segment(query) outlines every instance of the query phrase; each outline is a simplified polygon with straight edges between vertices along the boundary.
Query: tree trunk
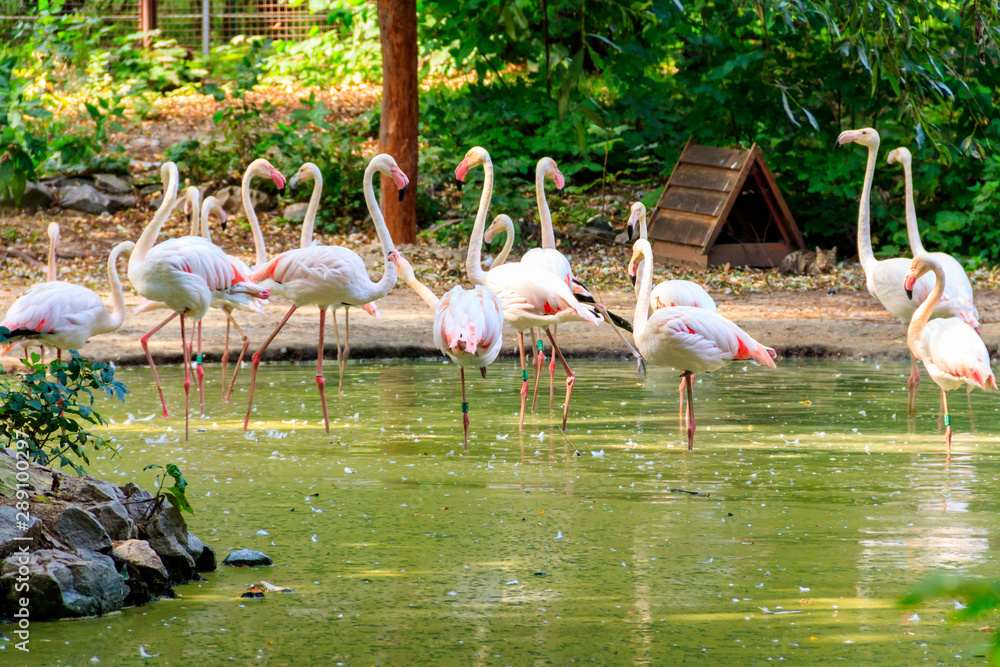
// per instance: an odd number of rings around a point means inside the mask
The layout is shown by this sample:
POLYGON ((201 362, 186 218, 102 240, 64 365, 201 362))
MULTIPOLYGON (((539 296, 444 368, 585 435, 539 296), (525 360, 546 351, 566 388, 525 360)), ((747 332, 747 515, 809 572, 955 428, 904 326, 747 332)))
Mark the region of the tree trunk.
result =
POLYGON ((418 180, 418 65, 416 0, 378 0, 378 18, 383 67, 383 92, 380 131, 380 152, 391 154, 410 181, 407 194, 402 202, 398 201, 397 190, 392 179, 383 175, 381 203, 389 230, 395 244, 410 243, 416 241, 416 199, 418 180))

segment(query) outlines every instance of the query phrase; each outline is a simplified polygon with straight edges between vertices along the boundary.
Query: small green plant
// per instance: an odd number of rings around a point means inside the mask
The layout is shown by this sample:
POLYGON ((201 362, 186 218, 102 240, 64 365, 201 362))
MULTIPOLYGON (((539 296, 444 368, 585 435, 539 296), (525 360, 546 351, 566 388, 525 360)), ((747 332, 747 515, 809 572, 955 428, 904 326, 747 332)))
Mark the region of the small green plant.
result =
POLYGON ((193 514, 194 511, 186 497, 187 481, 176 464, 168 464, 164 467, 158 464, 151 464, 144 467, 143 471, 157 469, 156 478, 157 487, 155 495, 155 501, 150 511, 150 515, 156 514, 161 508, 165 498, 169 499, 172 505, 179 510, 193 514), (168 478, 173 479, 173 485, 168 488, 163 488, 168 478))
MULTIPOLYGON (((122 401, 127 391, 125 385, 114 378, 114 367, 104 362, 92 363, 73 350, 69 362, 54 360, 47 365, 41 362, 37 352, 24 362, 28 367, 28 374, 14 376, 0 375, 0 445, 23 447, 29 459, 44 466, 57 462, 60 467, 71 467, 79 475, 85 474, 86 470, 74 457, 89 465, 87 449, 108 450, 115 456, 116 450, 103 439, 86 430, 85 425, 106 425, 105 421, 94 408, 94 390, 100 390, 122 401)), ((7 330, 0 328, 0 345, 6 341, 7 330)))
MULTIPOLYGON (((935 575, 915 586, 899 603, 902 608, 914 608, 932 600, 942 598, 962 601, 950 615, 950 621, 972 621, 985 616, 995 616, 1000 604, 1000 582, 948 575, 935 575)), ((993 640, 988 650, 988 660, 991 665, 1000 665, 1000 630, 995 630, 993 636, 993 640)))

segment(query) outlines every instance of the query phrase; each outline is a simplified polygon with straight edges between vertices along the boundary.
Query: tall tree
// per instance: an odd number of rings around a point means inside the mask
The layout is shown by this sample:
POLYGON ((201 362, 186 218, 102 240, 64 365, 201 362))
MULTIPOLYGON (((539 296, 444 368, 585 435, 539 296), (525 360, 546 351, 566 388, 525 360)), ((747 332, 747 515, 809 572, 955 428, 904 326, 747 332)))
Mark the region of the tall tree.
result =
POLYGON ((383 67, 383 92, 380 129, 380 150, 393 156, 409 178, 411 192, 400 202, 395 195, 395 187, 390 177, 382 176, 382 192, 389 193, 381 199, 388 228, 395 243, 410 243, 416 240, 416 193, 418 181, 418 64, 416 0, 378 0, 378 18, 383 67))

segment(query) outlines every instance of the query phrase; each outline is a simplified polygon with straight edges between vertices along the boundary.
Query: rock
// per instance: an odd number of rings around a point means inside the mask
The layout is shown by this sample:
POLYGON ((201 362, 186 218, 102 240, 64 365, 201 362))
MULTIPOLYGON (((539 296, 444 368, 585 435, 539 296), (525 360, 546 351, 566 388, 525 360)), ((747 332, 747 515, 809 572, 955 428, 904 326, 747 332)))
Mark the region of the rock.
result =
POLYGON ((125 497, 124 504, 132 520, 138 523, 146 521, 155 502, 152 494, 139 487, 135 484, 130 482, 121 489, 125 497))
POLYGON ((238 567, 248 567, 272 565, 272 559, 262 552, 248 549, 240 549, 229 554, 223 562, 223 564, 238 567))
POLYGON ((108 195, 109 205, 111 211, 126 210, 132 208, 137 205, 137 198, 133 195, 108 195))
POLYGON ((55 194, 52 188, 40 183, 27 182, 25 191, 22 196, 20 203, 21 209, 46 209, 52 206, 55 198, 55 194))
POLYGON ((627 229, 626 231, 621 232, 616 235, 614 240, 616 244, 625 245, 629 245, 630 241, 627 229))
POLYGON ((188 532, 186 524, 178 509, 166 502, 163 507, 145 527, 150 545, 163 561, 170 573, 171 583, 182 583, 190 580, 194 572, 195 561, 188 549, 188 532))
POLYGON ((198 572, 208 572, 216 570, 217 566, 216 554, 212 548, 205 545, 194 534, 189 532, 188 535, 188 545, 189 551, 195 560, 195 570, 198 572))
POLYGON ((76 492, 76 496, 82 500, 94 500, 100 502, 120 500, 118 499, 124 495, 113 483, 92 479, 86 479, 76 492))
POLYGON ((92 185, 73 185, 61 187, 59 191, 59 197, 60 205, 65 209, 70 209, 92 214, 99 214, 107 212, 111 202, 108 196, 96 190, 92 185))
MULTIPOLYGON (((245 217, 241 196, 241 190, 239 186, 228 186, 219 190, 215 195, 228 214, 236 216, 245 217)), ((274 208, 275 204, 275 199, 271 196, 259 190, 250 189, 250 198, 251 204, 257 213, 268 211, 274 208)))
POLYGON ((97 552, 110 550, 112 543, 111 539, 104 527, 91 514, 77 506, 71 505, 60 514, 51 525, 51 529, 62 543, 75 550, 87 550, 97 552))
POLYGON ((598 227, 588 226, 581 229, 577 232, 577 236, 585 240, 598 240, 610 242, 614 242, 616 238, 615 232, 600 228, 598 227))
POLYGON ((169 574, 163 562, 147 541, 134 539, 119 542, 115 542, 111 553, 112 557, 123 562, 132 564, 141 570, 146 571, 157 576, 166 584, 169 574))
POLYGON ((205 546, 201 540, 191 532, 188 532, 187 537, 187 545, 188 551, 195 560, 196 562, 202 554, 205 548, 205 546))
POLYGON ((591 217, 585 224, 585 228, 589 228, 609 232, 615 232, 613 226, 604 218, 603 214, 599 214, 591 217))
POLYGON ((66 617, 78 617, 100 615, 120 610, 130 590, 109 556, 91 551, 73 553, 52 549, 43 549, 24 556, 20 554, 8 556, 0 567, 0 607, 10 611, 19 608, 19 598, 28 597, 30 618, 38 621, 66 617), (27 569, 27 585, 30 596, 16 590, 17 578, 22 577, 27 569))
POLYGON ((89 507, 88 510, 104 528, 113 541, 128 540, 132 537, 135 530, 134 523, 124 505, 116 500, 89 507))
POLYGON ((163 185, 154 183, 143 186, 139 189, 139 194, 144 197, 148 196, 152 194, 160 194, 160 199, 162 202, 162 197, 163 185))
POLYGON ((292 221, 299 221, 304 220, 308 206, 308 202, 301 202, 299 203, 294 203, 287 206, 283 209, 282 216, 286 219, 292 221))
POLYGON ((132 186, 121 178, 113 174, 94 174, 93 177, 95 186, 99 189, 105 192, 116 195, 123 195, 132 193, 132 186))
POLYGON ((42 534, 42 524, 41 520, 30 514, 26 523, 22 515, 20 523, 17 516, 18 512, 14 507, 0 506, 0 559, 5 558, 21 547, 26 545, 30 548, 36 545, 38 539, 42 534))

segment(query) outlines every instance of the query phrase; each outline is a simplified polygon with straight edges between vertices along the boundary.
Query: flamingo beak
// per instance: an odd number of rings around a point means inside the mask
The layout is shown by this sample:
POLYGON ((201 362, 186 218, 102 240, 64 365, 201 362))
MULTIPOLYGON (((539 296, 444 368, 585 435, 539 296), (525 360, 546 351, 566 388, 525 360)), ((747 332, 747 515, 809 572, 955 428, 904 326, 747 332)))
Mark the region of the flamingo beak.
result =
POLYGON ((287 185, 289 191, 294 192, 299 184, 299 176, 297 172, 292 178, 288 180, 287 185))
POLYGON ((270 167, 270 176, 275 185, 278 189, 280 197, 285 194, 286 184, 286 180, 282 173, 273 167, 270 167))
POLYGON ((460 192, 463 186, 465 178, 469 170, 468 159, 466 158, 457 166, 454 173, 456 186, 460 192))
POLYGON ((633 287, 635 286, 637 280, 637 276, 633 274, 630 273, 629 276, 630 281, 633 287))
POLYGON ((557 191, 557 194, 562 195, 564 191, 565 187, 565 178, 560 171, 556 170, 553 176, 557 191))
POLYGON ((913 288, 916 281, 916 274, 912 272, 908 273, 904 280, 904 288, 906 295, 908 299, 912 300, 913 296, 913 288))
POLYGON ((225 210, 220 208, 220 227, 222 231, 226 231, 227 226, 227 222, 228 216, 225 210))
POLYGON ((390 175, 399 189, 398 201, 402 201, 406 194, 409 182, 408 178, 402 170, 395 166, 390 168, 390 175))

